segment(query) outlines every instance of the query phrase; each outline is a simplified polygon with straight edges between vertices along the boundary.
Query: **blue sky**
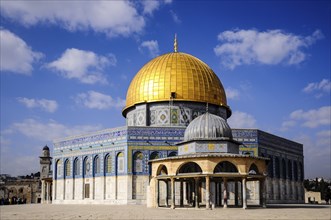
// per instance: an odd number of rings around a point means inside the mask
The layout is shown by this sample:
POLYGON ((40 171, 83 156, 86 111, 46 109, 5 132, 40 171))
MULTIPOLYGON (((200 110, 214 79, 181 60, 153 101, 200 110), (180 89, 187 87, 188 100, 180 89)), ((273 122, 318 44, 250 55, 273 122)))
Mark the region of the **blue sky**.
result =
POLYGON ((331 5, 328 1, 127 1, 13 1, 1 0, 1 46, 1 173, 20 175, 38 171, 39 167, 38 157, 44 144, 52 147, 52 139, 108 128, 125 125, 125 121, 121 114, 121 110, 125 102, 126 92, 132 78, 145 63, 156 56, 173 51, 173 43, 174 33, 178 35, 179 51, 189 53, 199 58, 208 64, 220 78, 227 92, 228 102, 233 112, 229 122, 233 128, 257 128, 304 144, 305 168, 306 178, 323 177, 330 178, 330 158, 331 120, 330 93, 331 89, 330 74, 330 17, 331 5))

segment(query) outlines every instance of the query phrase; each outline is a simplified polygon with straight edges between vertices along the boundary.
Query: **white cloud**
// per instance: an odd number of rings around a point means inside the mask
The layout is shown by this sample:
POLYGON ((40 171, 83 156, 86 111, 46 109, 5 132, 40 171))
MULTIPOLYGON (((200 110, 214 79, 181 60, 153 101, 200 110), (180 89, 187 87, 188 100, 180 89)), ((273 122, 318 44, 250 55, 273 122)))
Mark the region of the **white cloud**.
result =
POLYGON ((152 15, 154 11, 158 9, 163 3, 168 4, 172 3, 172 0, 163 0, 165 1, 157 0, 143 0, 139 2, 142 4, 143 8, 143 14, 145 14, 152 15))
POLYGON ((142 50, 144 48, 146 48, 148 51, 151 57, 154 57, 158 56, 159 52, 160 52, 159 50, 158 41, 156 40, 149 40, 151 41, 146 41, 142 42, 139 49, 142 50))
POLYGON ((320 131, 316 134, 317 138, 317 144, 320 146, 327 146, 331 147, 331 130, 323 130, 321 131, 320 131))
POLYGON ((25 41, 13 33, 5 29, 0 29, 0 64, 1 62, 0 68, 1 72, 6 71, 23 74, 30 75, 33 69, 33 63, 37 62, 42 56, 42 53, 33 51, 30 46, 27 45, 25 41))
POLYGON ((256 119, 251 115, 247 113, 238 111, 234 111, 232 115, 228 120, 230 127, 235 128, 255 128, 256 126, 256 119))
POLYGON ((318 109, 314 109, 306 111, 305 111, 301 109, 294 111, 290 114, 290 119, 292 120, 301 121, 302 123, 301 125, 304 127, 315 128, 321 126, 330 125, 331 123, 331 106, 325 106, 318 109))
POLYGON ((58 107, 58 105, 56 101, 55 100, 41 99, 31 99, 23 97, 20 97, 16 99, 28 108, 39 108, 45 111, 52 113, 56 111, 58 107))
POLYGON ((329 79, 324 79, 320 82, 316 82, 310 83, 303 89, 303 92, 308 93, 318 92, 319 93, 315 96, 318 98, 322 96, 324 92, 325 93, 330 93, 331 91, 331 83, 329 79))
POLYGON ((31 138, 42 141, 51 141, 57 138, 85 133, 93 131, 102 129, 102 126, 98 125, 88 125, 68 126, 57 122, 53 120, 49 120, 49 121, 45 123, 34 119, 26 119, 21 122, 13 123, 10 127, 11 133, 19 133, 31 138))
POLYGON ((239 90, 231 88, 232 87, 229 87, 225 89, 227 99, 233 99, 231 100, 239 99, 240 94, 239 90))
POLYGON ((90 84, 100 83, 101 84, 107 84, 108 82, 106 77, 103 71, 106 67, 110 65, 115 66, 117 61, 115 56, 112 54, 105 56, 98 55, 91 51, 86 51, 73 48, 66 50, 61 56, 60 58, 48 64, 47 67, 57 71, 61 73, 64 78, 71 79, 76 79, 83 83, 90 84))
POLYGON ((279 30, 270 30, 262 32, 252 29, 248 30, 238 30, 224 31, 218 35, 218 39, 221 43, 214 48, 215 54, 221 58, 221 63, 226 67, 232 69, 240 65, 257 63, 273 65, 283 63, 290 65, 295 64, 299 64, 307 58, 307 54, 303 50, 313 44, 317 40, 323 37, 321 31, 317 30, 310 36, 305 37, 286 32, 279 30))
POLYGON ((145 18, 137 11, 135 4, 129 1, 35 1, 31 0, 29 1, 3 1, 1 5, 1 12, 2 16, 7 17, 26 26, 29 26, 39 24, 53 24, 71 31, 76 31, 81 30, 86 31, 90 30, 103 33, 111 37, 120 35, 124 36, 128 36, 135 33, 140 33, 143 29, 145 25, 145 18))
POLYGON ((110 96, 94 91, 89 91, 86 93, 82 93, 78 94, 75 98, 76 103, 81 104, 88 108, 93 109, 98 109, 100 110, 109 109, 113 107, 117 107, 120 108, 124 106, 125 104, 125 100, 118 98, 115 100, 110 96))
POLYGON ((292 120, 287 120, 289 121, 285 121, 283 122, 280 130, 283 131, 287 131, 290 127, 294 127, 297 123, 296 121, 292 120))
POLYGON ((144 0, 140 3, 143 5, 143 12, 144 14, 148 14, 151 15, 155 10, 159 8, 161 3, 160 1, 152 0, 144 0))
POLYGON ((180 24, 182 22, 179 18, 177 14, 172 10, 170 10, 170 14, 173 20, 176 24, 180 24))

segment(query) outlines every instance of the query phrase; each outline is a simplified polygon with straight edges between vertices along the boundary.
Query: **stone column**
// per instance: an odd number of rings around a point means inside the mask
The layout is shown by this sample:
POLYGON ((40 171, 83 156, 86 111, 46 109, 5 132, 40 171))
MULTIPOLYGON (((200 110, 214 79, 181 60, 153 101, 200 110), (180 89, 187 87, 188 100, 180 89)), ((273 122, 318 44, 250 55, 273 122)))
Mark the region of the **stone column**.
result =
POLYGON ((160 195, 160 190, 159 181, 160 180, 156 179, 156 207, 159 207, 160 200, 160 196, 159 193, 160 195))
POLYGON ((246 178, 243 178, 242 181, 242 186, 243 198, 242 196, 243 202, 243 209, 247 209, 247 205, 246 190, 246 178))
POLYGON ((45 189, 45 181, 43 180, 40 182, 42 183, 41 190, 41 203, 45 203, 45 196, 46 198, 45 189))
POLYGON ((165 202, 165 206, 168 207, 169 206, 168 201, 168 180, 165 180, 166 186, 166 191, 165 196, 166 194, 165 202))
POLYGON ((211 187, 211 191, 210 189, 211 193, 210 195, 211 201, 211 209, 215 209, 216 199, 216 195, 215 193, 216 189, 215 182, 211 182, 210 187, 211 187))
POLYGON ((224 203, 223 208, 227 208, 228 198, 227 184, 227 180, 225 177, 223 183, 224 184, 223 197, 223 201, 224 203))
POLYGON ((236 179, 234 183, 235 183, 235 206, 238 206, 239 205, 238 198, 238 182, 236 179))
POLYGON ((218 187, 218 183, 219 182, 215 181, 215 206, 219 206, 219 196, 218 187))
POLYGON ((48 182, 46 182, 46 203, 49 203, 50 201, 50 183, 48 182))
POLYGON ((174 209, 175 207, 175 179, 173 178, 171 178, 171 208, 174 209))
POLYGON ((206 209, 210 209, 210 177, 208 176, 204 177, 206 178, 206 209))
POLYGON ((184 205, 184 201, 183 203, 184 197, 184 196, 183 193, 184 195, 183 191, 184 193, 183 186, 183 179, 180 179, 180 207, 183 207, 184 205))
POLYGON ((198 196, 199 192, 198 193, 199 189, 199 178, 195 178, 195 199, 194 197, 195 201, 195 208, 199 208, 199 194, 198 196))

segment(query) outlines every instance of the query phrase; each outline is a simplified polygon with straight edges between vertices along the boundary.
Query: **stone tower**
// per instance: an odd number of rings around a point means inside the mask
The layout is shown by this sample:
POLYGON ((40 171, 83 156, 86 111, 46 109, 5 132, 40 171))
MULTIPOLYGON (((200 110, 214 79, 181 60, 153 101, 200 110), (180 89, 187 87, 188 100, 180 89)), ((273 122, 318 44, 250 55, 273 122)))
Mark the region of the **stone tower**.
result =
POLYGON ((47 146, 43 147, 42 154, 40 157, 40 177, 41 179, 49 177, 49 175, 51 168, 52 157, 50 157, 49 147, 46 145, 47 146))

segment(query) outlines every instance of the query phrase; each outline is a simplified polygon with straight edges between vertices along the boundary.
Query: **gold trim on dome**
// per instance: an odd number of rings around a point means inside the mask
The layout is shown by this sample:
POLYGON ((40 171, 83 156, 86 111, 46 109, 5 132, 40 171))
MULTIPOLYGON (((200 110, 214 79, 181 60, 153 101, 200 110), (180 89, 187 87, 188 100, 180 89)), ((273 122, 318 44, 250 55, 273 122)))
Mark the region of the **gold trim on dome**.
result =
POLYGON ((204 102, 221 106, 228 108, 227 103, 226 96, 223 85, 217 76, 209 66, 194 56, 185 53, 177 52, 168 53, 155 58, 143 66, 133 79, 127 91, 126 105, 122 112, 125 116, 125 111, 129 108, 140 103, 145 103, 165 101, 181 101, 204 102), (171 93, 175 92, 175 97, 171 98, 171 93))

